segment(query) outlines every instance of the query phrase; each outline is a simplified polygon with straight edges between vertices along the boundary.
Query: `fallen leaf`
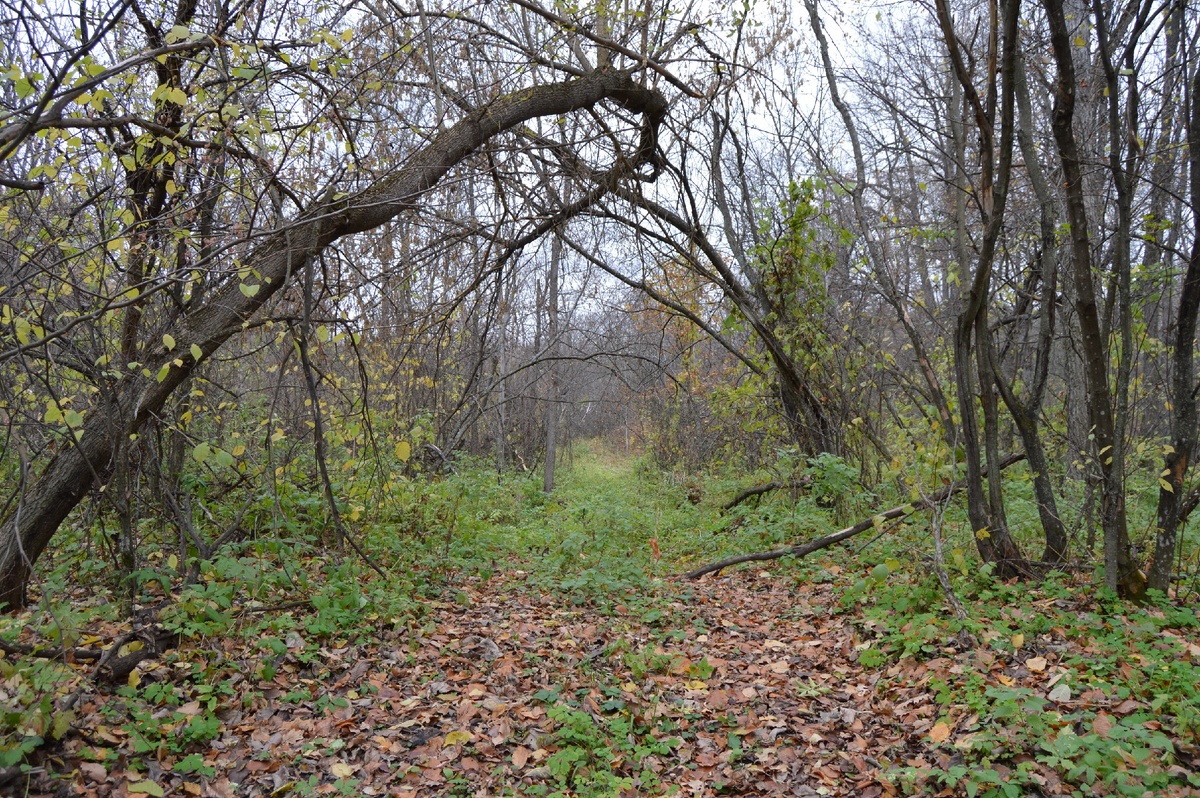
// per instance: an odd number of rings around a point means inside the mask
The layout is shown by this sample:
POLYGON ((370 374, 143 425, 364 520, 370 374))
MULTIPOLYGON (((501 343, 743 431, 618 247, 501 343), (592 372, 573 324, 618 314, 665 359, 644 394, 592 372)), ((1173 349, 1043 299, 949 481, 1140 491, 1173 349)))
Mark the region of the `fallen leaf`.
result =
POLYGON ((1094 733, 1101 737, 1108 737, 1110 732, 1114 725, 1111 716, 1102 712, 1096 716, 1092 724, 1092 729, 1094 733))
POLYGON ((349 779, 353 774, 355 770, 343 762, 336 762, 331 768, 331 772, 337 779, 349 779))
POLYGON ((707 700, 707 704, 712 708, 718 710, 725 709, 729 703, 729 696, 727 692, 723 690, 716 690, 709 693, 707 700))
POLYGON ((1039 656, 1033 657, 1025 661, 1025 667, 1032 672, 1039 673, 1044 672, 1047 666, 1047 661, 1044 657, 1039 656))
POLYGON ((1069 686, 1064 682, 1059 682, 1048 694, 1049 700, 1059 703, 1069 702, 1071 699, 1071 691, 1069 686))
POLYGON ((518 746, 513 752, 512 757, 513 765, 518 769, 523 769, 528 761, 532 753, 529 749, 523 746, 518 746))
POLYGON ((154 781, 145 780, 139 782, 127 784, 127 789, 128 793, 132 793, 149 795, 155 798, 163 798, 164 794, 163 788, 154 781))
POLYGON ((1128 715, 1136 711, 1141 708, 1141 703, 1133 699, 1127 699, 1113 709, 1113 712, 1120 715, 1128 715))
POLYGON ((91 780, 97 783, 102 783, 106 781, 108 777, 107 771, 105 767, 98 763, 81 763, 78 768, 82 774, 91 780))
POLYGON ((949 738, 951 731, 950 727, 944 722, 937 722, 930 731, 930 738, 933 743, 940 744, 949 738))
POLYGON ((447 734, 442 747, 447 747, 459 744, 468 743, 471 739, 471 733, 466 731, 458 730, 447 734))

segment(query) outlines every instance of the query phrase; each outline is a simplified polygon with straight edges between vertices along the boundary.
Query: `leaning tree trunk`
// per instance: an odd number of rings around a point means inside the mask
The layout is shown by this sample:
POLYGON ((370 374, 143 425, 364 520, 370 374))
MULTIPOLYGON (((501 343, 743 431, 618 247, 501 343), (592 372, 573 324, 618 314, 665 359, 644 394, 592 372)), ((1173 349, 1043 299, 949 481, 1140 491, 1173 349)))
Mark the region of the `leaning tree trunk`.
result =
POLYGON ((494 136, 534 117, 565 114, 609 100, 644 117, 639 146, 625 161, 631 169, 657 160, 657 130, 667 111, 667 102, 660 92, 641 86, 629 73, 605 68, 573 80, 523 89, 496 100, 443 131, 393 175, 353 197, 339 199, 330 194, 307 211, 268 234, 246 262, 262 278, 257 291, 245 291, 235 280, 225 285, 169 332, 177 345, 170 352, 161 347, 145 356, 146 378, 140 372, 123 378, 112 393, 115 406, 94 408, 88 415, 78 442, 57 454, 33 484, 24 487, 14 509, 0 526, 0 604, 10 609, 23 606, 32 568, 62 522, 94 485, 105 483, 116 441, 137 432, 199 365, 236 333, 283 286, 303 273, 305 265, 340 237, 377 228, 414 206, 419 196, 438 182, 448 171, 494 136), (198 359, 187 354, 194 345, 202 355, 198 359))

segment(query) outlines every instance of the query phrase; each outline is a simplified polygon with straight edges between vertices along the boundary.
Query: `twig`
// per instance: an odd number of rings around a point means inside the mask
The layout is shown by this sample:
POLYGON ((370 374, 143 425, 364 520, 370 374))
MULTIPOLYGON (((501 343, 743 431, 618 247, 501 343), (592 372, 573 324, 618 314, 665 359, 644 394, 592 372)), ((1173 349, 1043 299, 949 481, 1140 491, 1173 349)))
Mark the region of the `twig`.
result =
MULTIPOLYGON (((896 507, 866 519, 852 526, 805 544, 769 551, 739 555, 719 561, 684 574, 684 578, 693 579, 744 562, 773 560, 786 556, 800 558, 874 528, 883 523, 905 516, 917 510, 934 507, 950 498, 964 487, 964 483, 954 483, 928 497, 922 497, 914 502, 896 507)), ((999 465, 1002 470, 1025 459, 1024 452, 1006 456, 999 465)))
POLYGON ((47 659, 59 659, 68 654, 74 659, 85 661, 101 659, 103 652, 90 649, 75 648, 65 649, 61 646, 51 649, 43 649, 33 646, 9 643, 0 639, 0 651, 13 656, 29 656, 47 659))
POLYGON ((783 481, 774 481, 745 489, 721 508, 725 511, 730 510, 747 500, 774 490, 785 488, 794 489, 809 487, 812 481, 811 476, 806 476, 797 480, 783 481))

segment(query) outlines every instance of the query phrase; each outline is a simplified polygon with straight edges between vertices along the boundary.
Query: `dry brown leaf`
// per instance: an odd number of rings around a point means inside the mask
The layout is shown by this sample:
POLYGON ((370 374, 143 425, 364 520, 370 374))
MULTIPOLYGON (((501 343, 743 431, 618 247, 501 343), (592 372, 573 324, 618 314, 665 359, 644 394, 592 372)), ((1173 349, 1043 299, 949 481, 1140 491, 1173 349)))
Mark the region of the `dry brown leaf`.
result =
POLYGON ((1113 709, 1113 712, 1120 715, 1128 715, 1136 711, 1141 708, 1141 703, 1132 699, 1127 699, 1113 709))
POLYGON ((107 771, 103 765, 96 763, 81 763, 78 768, 82 774, 96 783, 102 783, 106 781, 108 777, 107 771))
POLYGON ((944 722, 937 722, 930 731, 930 738, 933 743, 939 744, 948 739, 951 733, 950 727, 944 722))

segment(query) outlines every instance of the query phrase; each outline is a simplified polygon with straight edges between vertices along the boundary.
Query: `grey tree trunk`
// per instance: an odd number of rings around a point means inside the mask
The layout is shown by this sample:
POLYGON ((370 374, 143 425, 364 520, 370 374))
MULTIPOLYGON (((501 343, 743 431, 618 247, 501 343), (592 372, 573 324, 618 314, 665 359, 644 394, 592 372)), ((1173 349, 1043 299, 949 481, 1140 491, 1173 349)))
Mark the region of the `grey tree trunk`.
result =
POLYGON ((556 232, 552 238, 550 266, 547 278, 547 289, 548 383, 545 423, 545 459, 543 479, 543 491, 551 494, 555 486, 555 469, 557 457, 557 436, 560 411, 560 393, 558 357, 559 351, 559 282, 563 245, 561 237, 556 232))

